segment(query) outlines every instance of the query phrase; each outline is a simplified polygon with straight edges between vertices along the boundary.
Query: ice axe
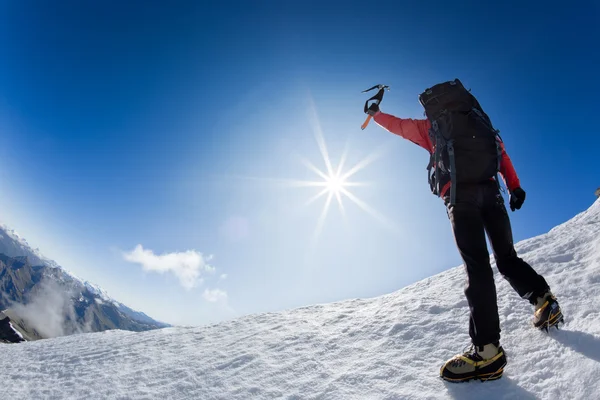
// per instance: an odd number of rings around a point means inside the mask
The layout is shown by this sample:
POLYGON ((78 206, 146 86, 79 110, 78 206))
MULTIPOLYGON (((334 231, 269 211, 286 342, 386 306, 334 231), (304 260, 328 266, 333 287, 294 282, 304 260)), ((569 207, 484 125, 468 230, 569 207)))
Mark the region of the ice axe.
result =
MULTIPOLYGON (((382 101, 385 90, 390 90, 389 86, 381 84, 372 87, 361 92, 361 93, 365 93, 375 89, 379 89, 379 91, 372 97, 367 100, 364 107, 364 112, 367 113, 370 105, 375 104, 379 105, 382 101), (372 101, 372 103, 368 103, 372 101)), ((364 130, 368 125, 373 115, 368 115, 364 123, 362 124, 361 129, 364 130)))

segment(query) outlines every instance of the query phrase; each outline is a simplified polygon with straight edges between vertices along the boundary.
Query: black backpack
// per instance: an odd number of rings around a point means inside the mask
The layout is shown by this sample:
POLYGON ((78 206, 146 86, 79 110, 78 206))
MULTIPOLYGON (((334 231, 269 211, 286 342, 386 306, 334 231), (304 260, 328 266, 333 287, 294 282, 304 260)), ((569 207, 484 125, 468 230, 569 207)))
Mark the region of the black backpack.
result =
POLYGON ((462 183, 479 183, 487 181, 495 177, 496 181, 501 159, 501 141, 498 131, 494 129, 489 117, 483 110, 477 100, 463 85, 459 79, 438 84, 424 91, 418 98, 425 109, 425 113, 432 125, 429 133, 434 149, 428 167, 428 178, 431 189, 434 194, 440 196, 450 182, 450 203, 454 205, 456 198, 456 186, 462 183))

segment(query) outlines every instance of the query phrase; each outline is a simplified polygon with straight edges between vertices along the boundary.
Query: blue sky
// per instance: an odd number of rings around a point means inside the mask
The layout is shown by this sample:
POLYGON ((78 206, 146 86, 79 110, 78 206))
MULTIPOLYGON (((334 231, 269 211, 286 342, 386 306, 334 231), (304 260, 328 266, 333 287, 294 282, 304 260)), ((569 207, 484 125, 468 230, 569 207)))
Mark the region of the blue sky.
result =
POLYGON ((528 197, 523 209, 511 215, 517 241, 541 233, 590 206, 599 185, 597 159, 600 137, 595 119, 599 103, 598 4, 593 2, 568 3, 465 2, 458 4, 423 2, 177 2, 134 1, 126 2, 2 2, 0 14, 0 219, 19 231, 30 243, 77 275, 105 288, 113 297, 156 318, 178 324, 201 324, 245 314, 387 293, 461 263, 441 201, 429 193, 425 175, 428 153, 372 124, 362 132, 364 94, 359 91, 381 82, 391 86, 381 110, 402 117, 423 118, 417 96, 425 87, 457 77, 471 88, 501 133, 528 197), (370 162, 350 179, 371 184, 348 188, 370 212, 344 197, 342 211, 334 198, 319 233, 315 235, 327 196, 305 204, 322 189, 289 185, 290 180, 323 181, 306 163, 326 169, 317 140, 322 137, 334 167, 346 152, 345 170, 367 158, 370 162))

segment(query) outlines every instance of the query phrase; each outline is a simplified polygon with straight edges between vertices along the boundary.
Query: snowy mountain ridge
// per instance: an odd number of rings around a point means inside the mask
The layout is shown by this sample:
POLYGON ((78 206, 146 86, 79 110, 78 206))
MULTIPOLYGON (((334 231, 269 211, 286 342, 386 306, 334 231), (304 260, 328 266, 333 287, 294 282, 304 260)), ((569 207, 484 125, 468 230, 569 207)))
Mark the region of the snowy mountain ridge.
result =
POLYGON ((170 325, 154 320, 143 312, 136 311, 115 300, 101 287, 78 277, 61 267, 58 263, 43 256, 38 249, 32 249, 27 240, 3 223, 0 227, 0 311, 11 307, 13 317, 22 317, 26 314, 29 326, 37 331, 46 331, 41 337, 53 337, 57 335, 113 329, 130 329, 136 331, 166 327, 170 325), (52 328, 48 329, 48 313, 62 317, 63 321, 52 319, 52 328))
MULTIPOLYGON (((57 262, 46 257, 42 254, 39 248, 33 249, 30 245, 27 240, 12 228, 3 223, 0 223, 0 240, 3 240, 2 231, 11 239, 19 244, 22 254, 20 255, 28 257, 33 265, 43 265, 52 268, 57 269, 62 273, 66 275, 72 280, 76 281, 87 288, 91 292, 107 302, 111 302, 117 306, 123 305, 110 297, 107 291, 100 287, 100 286, 87 281, 79 277, 58 264, 57 262)), ((7 255, 12 256, 12 254, 8 254, 7 255)))
MULTIPOLYGON (((3 223, 0 223, 0 231, 3 233, 15 242, 19 244, 21 251, 25 253, 29 253, 28 256, 38 260, 44 265, 54 268, 62 268, 53 260, 49 259, 41 254, 39 248, 33 249, 29 244, 26 239, 13 229, 3 223)), ((0 240, 4 239, 3 235, 0 233, 0 240)), ((68 273, 64 268, 61 269, 68 273)), ((74 275, 69 273, 70 275, 74 275)))
POLYGON ((369 299, 355 299, 328 304, 314 305, 283 312, 252 315, 210 326, 189 328, 168 328, 138 333, 112 330, 100 333, 76 335, 3 347, 0 365, 8 377, 0 388, 0 398, 115 399, 287 399, 393 400, 408 399, 598 399, 600 368, 600 199, 586 211, 547 233, 517 244, 518 253, 544 276, 557 296, 565 315, 565 325, 546 334, 531 327, 532 306, 516 294, 495 268, 502 340, 508 360, 503 377, 498 381, 453 384, 438 378, 441 363, 468 346, 468 306, 463 293, 465 277, 462 267, 456 267, 386 295, 369 299))

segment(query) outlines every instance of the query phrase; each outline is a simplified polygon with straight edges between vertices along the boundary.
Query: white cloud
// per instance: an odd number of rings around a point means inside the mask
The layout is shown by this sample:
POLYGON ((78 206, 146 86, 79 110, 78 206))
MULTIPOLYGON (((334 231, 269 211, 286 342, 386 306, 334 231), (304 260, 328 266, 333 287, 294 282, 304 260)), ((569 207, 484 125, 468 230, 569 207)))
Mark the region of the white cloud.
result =
POLYGON ((183 252, 177 252, 157 255, 151 250, 144 249, 142 245, 137 245, 134 250, 123 254, 125 260, 134 263, 141 264, 145 271, 151 271, 161 273, 172 273, 179 279, 180 283, 185 289, 189 290, 202 283, 202 273, 214 273, 215 268, 207 264, 211 257, 206 257, 201 253, 194 250, 190 250, 183 252))
POLYGON ((228 296, 226 292, 219 289, 214 289, 212 290, 206 289, 203 294, 204 299, 209 302, 213 303, 222 302, 226 302, 228 298, 228 296))
POLYGON ((220 280, 224 280, 227 279, 228 275, 226 274, 221 274, 220 276, 220 280))

